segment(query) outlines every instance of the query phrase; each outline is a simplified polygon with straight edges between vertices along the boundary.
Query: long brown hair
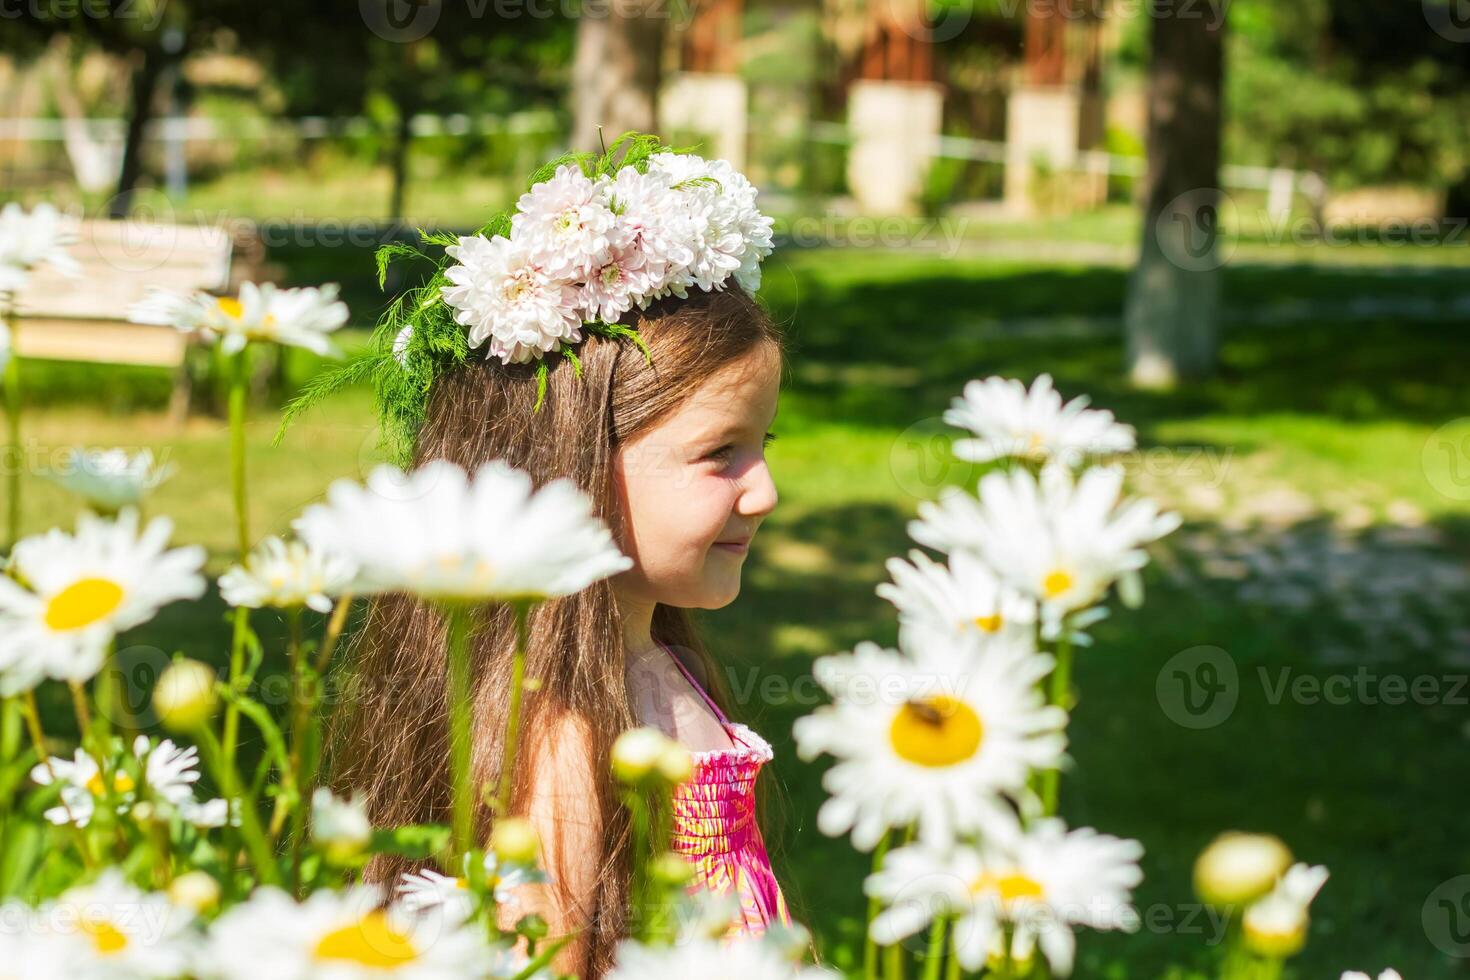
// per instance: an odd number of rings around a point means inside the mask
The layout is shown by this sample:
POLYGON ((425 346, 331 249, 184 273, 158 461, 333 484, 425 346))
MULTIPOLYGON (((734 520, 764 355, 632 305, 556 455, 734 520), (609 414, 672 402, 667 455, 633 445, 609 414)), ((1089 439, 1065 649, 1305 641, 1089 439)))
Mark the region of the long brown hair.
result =
MULTIPOLYGON (((497 458, 529 472, 538 487, 555 477, 568 477, 588 494, 619 540, 626 541, 613 483, 615 453, 673 412, 705 380, 766 344, 780 355, 784 346, 777 328, 751 297, 732 285, 723 291, 662 300, 622 321, 637 327, 651 351, 652 365, 630 341, 589 336, 577 349, 583 375, 578 379, 567 359, 555 358, 541 410, 532 412, 536 391, 533 366, 475 360, 442 376, 434 383, 426 421, 416 444, 415 465, 443 458, 468 469, 497 458)), ((392 594, 370 602, 364 626, 355 638, 353 694, 330 747, 336 783, 362 795, 375 827, 450 821, 444 651, 445 624, 431 605, 392 594)), ((586 978, 598 977, 611 966, 615 943, 627 933, 630 833, 606 762, 617 735, 640 723, 627 687, 621 618, 610 581, 604 580, 575 595, 539 605, 530 616, 526 676, 538 679, 540 686, 526 697, 510 810, 517 812, 532 781, 524 761, 534 757, 539 733, 551 719, 574 715, 590 734, 589 757, 600 762, 598 804, 604 826, 594 909, 570 909, 590 929, 586 978)), ((472 649, 475 777, 492 786, 499 778, 515 625, 508 608, 487 607, 476 623, 472 649)), ((677 649, 722 706, 729 699, 687 610, 659 605, 652 620, 653 638, 677 649)), ((390 883, 414 865, 404 859, 379 856, 369 868, 368 878, 390 883)), ((477 839, 487 840, 492 816, 480 807, 477 839)), ((566 909, 575 899, 564 891, 557 896, 566 909)), ((554 885, 564 877, 548 868, 554 885)))

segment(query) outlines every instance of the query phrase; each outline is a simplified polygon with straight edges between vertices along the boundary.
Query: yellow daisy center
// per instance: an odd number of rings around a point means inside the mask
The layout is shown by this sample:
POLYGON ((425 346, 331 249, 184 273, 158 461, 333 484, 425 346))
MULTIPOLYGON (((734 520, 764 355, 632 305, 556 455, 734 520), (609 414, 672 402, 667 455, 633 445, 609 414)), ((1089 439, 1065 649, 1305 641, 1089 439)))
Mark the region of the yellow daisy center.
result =
POLYGON ((1038 899, 1044 897, 1044 890, 1041 884, 1032 878, 1018 871, 1008 871, 1003 873, 983 872, 970 886, 971 893, 976 895, 988 892, 994 893, 1004 904, 1008 905, 1022 899, 1038 899))
POLYGON ((993 634, 999 631, 1003 624, 1003 617, 998 613, 985 616, 978 616, 973 619, 974 626, 985 632, 993 634))
POLYGON ((1044 578, 1042 583, 1043 593, 1046 599, 1054 599, 1070 590, 1075 585, 1075 578, 1068 572, 1061 569, 1056 569, 1047 574, 1044 578))
POLYGON ((80 923, 80 927, 91 939, 97 952, 104 955, 116 954, 126 949, 129 943, 128 936, 117 928, 114 924, 104 919, 83 918, 80 923))
POLYGON ((918 701, 907 702, 896 714, 890 726, 890 738, 894 749, 901 758, 924 766, 941 767, 954 765, 974 756, 983 739, 983 725, 979 716, 970 706, 945 694, 918 701))
POLYGON ((315 947, 314 957, 319 960, 344 961, 371 968, 392 969, 417 960, 420 954, 409 935, 395 928, 389 921, 386 913, 379 910, 370 912, 354 923, 324 935, 315 947))
POLYGON ((67 631, 81 629, 100 621, 116 611, 124 599, 124 589, 114 581, 99 578, 89 578, 76 581, 50 598, 45 607, 44 620, 47 627, 56 631, 67 631))
POLYGON ((242 319, 244 312, 244 308, 243 304, 239 299, 232 297, 222 297, 217 300, 217 307, 221 313, 233 320, 238 320, 242 319))
MULTIPOLYGON (((133 791, 136 786, 135 782, 127 772, 119 771, 113 776, 113 782, 115 793, 124 794, 133 791)), ((86 787, 94 796, 102 797, 105 792, 105 785, 100 771, 91 776, 87 782, 86 787)))

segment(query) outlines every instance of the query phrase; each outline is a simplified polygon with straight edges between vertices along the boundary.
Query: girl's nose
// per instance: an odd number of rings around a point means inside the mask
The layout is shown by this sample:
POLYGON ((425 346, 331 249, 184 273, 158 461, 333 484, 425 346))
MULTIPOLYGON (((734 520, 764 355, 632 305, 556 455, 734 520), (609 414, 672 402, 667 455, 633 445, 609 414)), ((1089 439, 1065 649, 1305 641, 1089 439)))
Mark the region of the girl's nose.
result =
POLYGON ((742 516, 751 517, 763 516, 770 513, 778 503, 778 493, 766 461, 762 460, 749 469, 745 476, 743 491, 737 504, 737 510, 742 516))

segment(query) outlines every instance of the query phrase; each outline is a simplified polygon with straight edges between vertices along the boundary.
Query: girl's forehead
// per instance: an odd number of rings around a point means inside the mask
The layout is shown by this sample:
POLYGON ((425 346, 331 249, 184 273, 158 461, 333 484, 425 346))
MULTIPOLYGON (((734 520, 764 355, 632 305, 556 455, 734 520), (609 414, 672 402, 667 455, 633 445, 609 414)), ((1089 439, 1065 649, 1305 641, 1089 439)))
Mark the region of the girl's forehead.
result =
POLYGON ((753 351, 750 355, 728 365, 704 381, 672 414, 668 423, 704 424, 714 421, 737 420, 742 421, 755 419, 764 414, 774 415, 778 396, 780 376, 780 358, 764 351, 753 351))

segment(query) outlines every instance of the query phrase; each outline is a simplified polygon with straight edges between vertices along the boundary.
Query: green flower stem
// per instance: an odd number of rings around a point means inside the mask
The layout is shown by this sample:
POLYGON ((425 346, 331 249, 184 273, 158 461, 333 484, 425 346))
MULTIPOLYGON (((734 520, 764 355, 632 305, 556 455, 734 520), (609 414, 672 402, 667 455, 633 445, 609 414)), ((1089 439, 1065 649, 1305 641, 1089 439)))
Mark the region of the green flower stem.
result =
POLYGON ((302 714, 309 701, 304 691, 303 662, 301 638, 301 612, 299 608, 286 609, 288 632, 287 650, 288 666, 289 704, 288 710, 290 743, 286 770, 281 777, 291 791, 276 797, 268 832, 274 841, 278 839, 289 813, 293 813, 300 806, 301 768, 302 714))
POLYGON ((261 883, 277 884, 278 877, 274 853, 260 823, 254 800, 243 791, 234 765, 227 760, 217 739, 207 726, 201 726, 196 733, 197 742, 203 756, 227 802, 227 812, 232 813, 236 805, 239 809, 241 834, 252 859, 256 865, 256 876, 261 883))
POLYGON ((631 787, 624 792, 625 803, 630 812, 633 838, 632 857, 632 880, 630 884, 630 901, 633 911, 632 935, 641 941, 648 939, 650 917, 648 905, 649 897, 649 863, 652 857, 649 844, 649 813, 643 797, 637 788, 631 787))
POLYGON ((960 980, 962 968, 959 958, 958 949, 959 930, 957 921, 955 927, 951 930, 948 944, 949 956, 945 968, 945 980, 960 980))
POLYGON ((15 454, 14 465, 9 467, 6 475, 7 487, 7 521, 6 552, 12 550, 19 539, 21 511, 21 463, 22 455, 20 417, 22 408, 20 358, 15 348, 18 321, 13 308, 13 294, 0 294, 0 302, 5 308, 5 320, 10 332, 11 353, 4 368, 4 379, 8 442, 15 454))
POLYGON ((473 807, 475 796, 471 786, 471 700, 470 655, 468 637, 470 622, 470 609, 463 604, 451 603, 443 607, 448 621, 447 649, 450 727, 450 754, 452 793, 452 839, 456 857, 474 849, 473 822, 473 807))
MULTIPOLYGON (((23 712, 34 750, 41 764, 45 766, 50 777, 52 785, 56 785, 60 782, 52 766, 50 754, 45 745, 45 737, 33 689, 25 693, 24 698, 23 712)), ((68 825, 75 834, 77 845, 85 866, 89 869, 95 869, 96 863, 87 836, 76 823, 75 816, 71 811, 63 795, 60 799, 60 804, 66 813, 68 825)))
POLYGON ((531 603, 522 600, 514 603, 513 610, 515 618, 516 646, 513 658, 503 755, 498 787, 495 800, 495 816, 502 816, 508 812, 514 779, 515 765, 520 731, 520 717, 523 692, 526 654, 528 643, 528 617, 531 603))
MULTIPOLYGON (((1050 678, 1048 696, 1048 703, 1070 711, 1071 705, 1071 692, 1070 688, 1073 653, 1072 643, 1066 635, 1064 626, 1062 636, 1057 640, 1056 664, 1050 678)), ((1058 812, 1060 771, 1056 769, 1048 769, 1042 773, 1042 798, 1044 813, 1050 817, 1058 812)))
MULTIPOLYGON (((871 936, 871 924, 879 913, 881 906, 877 897, 869 897, 864 925, 863 944, 863 975, 866 980, 877 980, 878 948, 871 936)), ((892 835, 891 831, 883 836, 875 848, 872 865, 872 873, 876 874, 881 869, 884 858, 889 848, 892 835)))
POLYGON ((931 925, 923 973, 923 980, 939 980, 941 964, 944 958, 947 919, 942 915, 936 915, 931 925))
MULTIPOLYGON (((229 397, 229 418, 232 492, 236 522, 238 557, 242 563, 250 549, 247 488, 245 428, 248 387, 248 345, 232 357, 229 397)), ((244 606, 235 607, 234 616, 229 681, 232 686, 237 682, 244 668, 244 649, 249 613, 244 606)), ((235 763, 239 724, 239 708, 231 703, 225 706, 222 737, 224 760, 233 769, 235 763)))

